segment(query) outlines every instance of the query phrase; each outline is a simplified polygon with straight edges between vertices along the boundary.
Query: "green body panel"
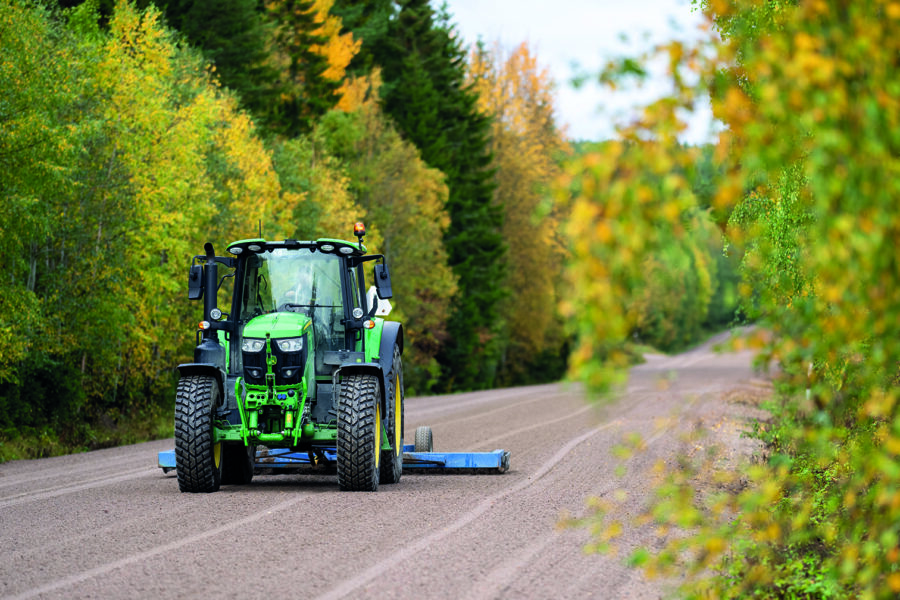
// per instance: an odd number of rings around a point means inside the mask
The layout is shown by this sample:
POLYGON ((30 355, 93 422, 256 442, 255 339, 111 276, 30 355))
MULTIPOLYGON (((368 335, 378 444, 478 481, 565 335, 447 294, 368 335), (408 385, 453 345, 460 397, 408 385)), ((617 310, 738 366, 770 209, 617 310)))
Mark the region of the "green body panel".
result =
POLYGON ((274 339, 279 339, 299 337, 307 332, 311 326, 310 318, 303 314, 288 312, 279 312, 259 316, 250 321, 243 329, 243 338, 259 338, 264 339, 269 336, 274 339))
MULTIPOLYGON (((235 390, 241 421, 241 426, 228 425, 224 427, 216 426, 216 441, 241 441, 248 446, 259 443, 295 446, 303 440, 316 438, 316 429, 309 421, 307 407, 309 387, 307 382, 313 381, 313 359, 316 349, 312 344, 313 336, 309 335, 312 323, 307 315, 290 312, 280 312, 262 315, 251 320, 244 328, 243 339, 266 339, 266 385, 245 385, 242 377, 236 381, 235 390), (303 337, 307 348, 307 361, 304 367, 304 375, 299 383, 290 385, 276 385, 273 370, 276 361, 271 349, 275 339, 303 337), (262 411, 274 409, 281 413, 281 420, 276 433, 260 433, 259 428, 262 411)), ((268 422, 271 427, 273 422, 269 416, 268 422)))
POLYGON ((373 319, 375 326, 371 329, 364 329, 365 349, 365 362, 377 362, 380 357, 380 347, 384 324, 384 320, 380 318, 373 319))

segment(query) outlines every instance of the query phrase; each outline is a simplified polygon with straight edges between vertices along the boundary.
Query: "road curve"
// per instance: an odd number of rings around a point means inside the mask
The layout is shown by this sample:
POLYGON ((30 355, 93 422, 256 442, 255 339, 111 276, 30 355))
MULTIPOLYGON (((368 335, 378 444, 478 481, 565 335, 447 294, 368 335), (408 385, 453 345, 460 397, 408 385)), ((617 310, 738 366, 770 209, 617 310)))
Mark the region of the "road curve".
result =
MULTIPOLYGON (((400 483, 373 493, 340 493, 333 475, 257 476, 249 486, 226 486, 216 494, 180 494, 174 474, 164 474, 155 465, 157 451, 173 447, 172 439, 76 455, 0 464, 0 599, 59 598, 417 598, 659 598, 666 594, 666 582, 646 581, 641 574, 623 566, 622 556, 585 555, 581 549, 589 537, 584 529, 559 529, 560 514, 583 514, 585 497, 627 493, 622 516, 637 515, 649 495, 651 467, 659 460, 671 460, 684 447, 684 433, 696 429, 699 423, 731 423, 737 439, 734 405, 725 400, 732 391, 762 385, 752 370, 750 353, 717 354, 711 350, 720 337, 688 353, 670 357, 654 356, 631 371, 629 383, 617 400, 601 407, 587 404, 577 386, 556 384, 406 400, 407 436, 420 424, 432 425, 437 450, 510 450, 511 470, 503 475, 404 475, 400 483), (647 449, 623 463, 610 452, 630 432, 641 434, 647 449)), ((620 541, 623 550, 656 541, 650 528, 628 528, 620 541)))

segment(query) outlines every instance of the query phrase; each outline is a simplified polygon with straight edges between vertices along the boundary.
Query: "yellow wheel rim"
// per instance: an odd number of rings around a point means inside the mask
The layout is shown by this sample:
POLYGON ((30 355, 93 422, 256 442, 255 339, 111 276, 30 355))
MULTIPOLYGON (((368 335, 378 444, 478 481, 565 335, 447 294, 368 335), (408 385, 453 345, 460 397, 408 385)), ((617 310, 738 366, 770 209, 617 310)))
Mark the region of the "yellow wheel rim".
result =
POLYGON ((375 465, 376 469, 379 468, 380 462, 381 439, 382 435, 381 426, 380 404, 376 402, 375 419, 375 465))
POLYGON ((221 463, 221 457, 222 443, 215 443, 213 449, 213 455, 215 468, 218 469, 221 463))
POLYGON ((395 396, 394 419, 394 444, 395 456, 400 456, 402 450, 401 446, 402 436, 402 397, 400 387, 400 379, 398 373, 395 383, 395 396))

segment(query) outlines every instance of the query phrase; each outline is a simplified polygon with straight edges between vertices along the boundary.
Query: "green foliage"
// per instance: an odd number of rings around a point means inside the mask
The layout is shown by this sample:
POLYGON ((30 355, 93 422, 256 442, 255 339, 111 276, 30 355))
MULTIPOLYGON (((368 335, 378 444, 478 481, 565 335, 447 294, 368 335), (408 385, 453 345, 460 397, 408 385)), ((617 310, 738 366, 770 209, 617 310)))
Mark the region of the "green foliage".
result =
POLYGON ((283 202, 269 155, 253 135, 252 122, 238 110, 233 99, 209 79, 202 62, 191 50, 178 47, 172 33, 160 25, 158 10, 139 11, 121 1, 110 19, 108 33, 100 30, 91 4, 80 5, 62 22, 27 4, 5 3, 0 8, 3 29, 28 34, 0 37, 4 59, 0 72, 4 97, 0 186, 4 190, 2 246, 9 269, 0 286, 0 375, 0 412, 3 429, 52 426, 64 439, 75 439, 83 423, 132 414, 155 403, 169 404, 171 366, 190 357, 191 336, 184 333, 194 309, 184 298, 184 270, 189 258, 210 232, 229 239, 245 228, 248 215, 277 225, 283 202))
POLYGON ((403 322, 408 349, 404 356, 405 378, 408 394, 428 392, 436 385, 439 372, 436 356, 447 336, 446 326, 451 298, 456 290, 456 279, 448 265, 442 238, 450 222, 444 207, 448 192, 442 174, 424 163, 415 146, 403 140, 372 99, 352 113, 331 112, 323 119, 318 132, 327 140, 331 152, 340 157, 346 166, 352 192, 358 204, 366 211, 369 224, 377 228, 383 239, 381 250, 387 258, 392 275, 396 305, 391 317, 403 322))
POLYGON ((364 40, 364 44, 353 60, 350 66, 351 72, 358 76, 364 76, 374 71, 378 67, 372 49, 372 41, 384 38, 387 34, 389 23, 396 15, 395 2, 391 0, 336 0, 331 12, 340 17, 345 31, 352 32, 354 38, 364 40))
MULTIPOLYGON (((678 160, 678 150, 666 142, 678 127, 677 119, 655 119, 677 105, 688 107, 699 92, 679 85, 685 68, 698 68, 701 81, 711 84, 714 114, 728 127, 720 136, 716 157, 726 163, 713 203, 716 211, 728 212, 731 243, 747 251, 742 263, 744 310, 771 333, 762 360, 778 361, 782 371, 779 402, 772 407, 775 425, 758 433, 770 448, 766 462, 744 469, 745 484, 710 503, 694 494, 689 470, 671 473, 651 514, 658 523, 691 530, 668 541, 663 550, 640 560, 649 571, 719 575, 693 581, 687 592, 699 597, 893 598, 900 592, 900 415, 897 408, 900 355, 900 271, 897 259, 900 136, 899 37, 900 7, 890 2, 710 2, 703 6, 725 39, 709 39, 701 49, 668 48, 677 93, 647 109, 642 139, 662 150, 640 170, 634 162, 603 162, 576 186, 586 198, 602 192, 607 217, 611 198, 625 236, 609 225, 620 256, 607 255, 599 267, 584 259, 575 266, 578 285, 624 297, 648 246, 682 223, 682 211, 664 212, 674 194, 641 196, 649 171, 678 160), (587 283, 590 270, 619 287, 587 283)), ((599 333, 595 314, 579 325, 591 335, 591 349, 614 346, 628 330, 621 310, 612 326, 599 333)), ((591 384, 607 382, 607 366, 585 350, 575 365, 591 384)))
MULTIPOLYGON (((277 93, 271 82, 278 76, 270 62, 268 46, 272 28, 259 0, 170 0, 156 4, 164 10, 167 24, 181 33, 190 45, 202 51, 215 70, 216 75, 223 85, 237 93, 243 100, 246 106, 257 109, 276 99, 277 93)), ((146 7, 152 3, 148 0, 142 0, 138 5, 146 7)))
POLYGON ((444 173, 449 192, 445 208, 451 220, 443 239, 449 262, 458 281, 458 291, 452 300, 450 316, 447 323, 449 338, 443 345, 438 359, 443 369, 442 388, 458 390, 489 387, 494 384, 501 348, 499 334, 502 329, 502 319, 497 306, 506 293, 503 287, 506 246, 501 235, 502 208, 494 202, 491 162, 488 146, 490 119, 477 110, 477 96, 465 83, 465 55, 446 22, 437 20, 428 0, 411 0, 402 4, 398 13, 389 21, 384 37, 363 40, 363 52, 370 52, 374 63, 381 67, 384 81, 381 92, 383 110, 392 119, 403 136, 415 144, 426 164, 444 173))
POLYGON ((690 166, 696 163, 700 149, 681 147, 674 135, 678 128, 674 104, 662 102, 648 109, 644 119, 622 133, 625 141, 609 142, 575 157, 565 165, 566 174, 556 192, 558 199, 573 203, 566 229, 573 256, 566 272, 572 291, 562 304, 579 337, 571 365, 572 373, 586 380, 594 391, 604 391, 621 378, 620 368, 633 362, 625 342, 635 339, 664 350, 679 349, 699 340, 705 328, 731 321, 736 300, 731 280, 718 278, 722 248, 720 235, 708 212, 699 208, 690 166), (647 132, 660 127, 666 134, 648 139, 647 132), (715 300, 717 313, 713 322, 709 311, 715 300))
POLYGON ((316 50, 316 46, 324 44, 328 39, 321 33, 315 3, 311 0, 276 0, 266 4, 268 18, 274 24, 275 30, 272 41, 277 49, 273 56, 280 79, 280 87, 276 88, 274 97, 268 100, 272 104, 254 106, 255 112, 262 115, 268 125, 274 132, 292 137, 311 131, 315 120, 333 107, 337 100, 335 94, 341 82, 324 77, 328 66, 328 59, 316 50))

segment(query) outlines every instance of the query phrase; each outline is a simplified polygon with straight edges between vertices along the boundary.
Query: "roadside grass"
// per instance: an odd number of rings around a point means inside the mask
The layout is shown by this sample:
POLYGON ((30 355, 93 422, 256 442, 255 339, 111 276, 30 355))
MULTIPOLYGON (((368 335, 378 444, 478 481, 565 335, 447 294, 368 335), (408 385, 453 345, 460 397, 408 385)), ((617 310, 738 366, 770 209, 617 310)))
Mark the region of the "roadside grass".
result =
POLYGON ((131 444, 172 437, 174 433, 173 407, 150 404, 130 414, 106 414, 87 423, 57 427, 46 426, 41 428, 5 428, 0 431, 0 464, 13 460, 33 459, 57 456, 131 444))

